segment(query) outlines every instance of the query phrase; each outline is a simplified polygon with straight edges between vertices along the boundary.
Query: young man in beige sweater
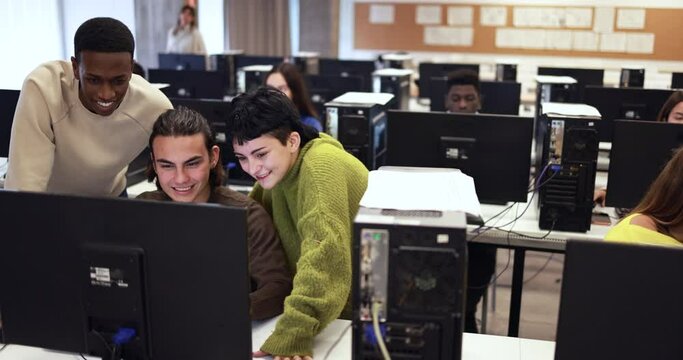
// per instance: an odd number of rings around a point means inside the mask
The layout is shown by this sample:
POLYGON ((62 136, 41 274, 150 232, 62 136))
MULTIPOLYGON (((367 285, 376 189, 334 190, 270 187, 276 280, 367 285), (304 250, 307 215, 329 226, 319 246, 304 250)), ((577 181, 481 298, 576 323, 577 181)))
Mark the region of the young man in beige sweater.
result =
POLYGON ((82 23, 74 37, 75 54, 70 61, 53 61, 42 64, 28 75, 23 85, 15 113, 11 134, 8 172, 4 188, 16 190, 107 196, 125 195, 127 166, 145 147, 154 122, 161 113, 172 108, 170 101, 157 89, 138 76, 132 74, 134 45, 134 39, 129 29, 120 21, 110 18, 94 18, 82 23))

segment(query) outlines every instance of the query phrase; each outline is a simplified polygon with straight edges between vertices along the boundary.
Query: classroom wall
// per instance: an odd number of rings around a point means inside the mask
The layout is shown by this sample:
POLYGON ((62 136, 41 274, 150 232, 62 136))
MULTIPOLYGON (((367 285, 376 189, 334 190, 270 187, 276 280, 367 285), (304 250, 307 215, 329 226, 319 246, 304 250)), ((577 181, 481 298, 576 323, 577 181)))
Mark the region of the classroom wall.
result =
MULTIPOLYGON (((518 54, 500 49, 496 53, 476 52, 465 52, 409 51, 413 56, 416 63, 430 60, 448 62, 473 62, 482 63, 482 78, 493 78, 494 63, 518 63, 518 81, 522 82, 526 92, 533 92, 533 80, 538 66, 545 66, 602 68, 606 70, 606 84, 617 84, 620 69, 624 66, 644 67, 646 71, 646 87, 665 88, 669 86, 672 71, 683 71, 683 57, 679 60, 648 60, 646 55, 636 59, 612 59, 594 56, 559 56, 518 54)), ((340 7, 339 58, 371 59, 382 53, 396 51, 388 48, 366 49, 355 48, 355 4, 362 4, 462 4, 485 5, 503 5, 576 6, 594 7, 598 6, 629 7, 643 8, 643 1, 629 0, 558 1, 540 0, 436 0, 432 1, 386 0, 341 0, 340 7)), ((654 0, 647 2, 647 9, 659 9, 664 8, 683 9, 683 3, 679 0, 654 0)), ((678 33, 678 23, 671 23, 672 30, 678 33)))

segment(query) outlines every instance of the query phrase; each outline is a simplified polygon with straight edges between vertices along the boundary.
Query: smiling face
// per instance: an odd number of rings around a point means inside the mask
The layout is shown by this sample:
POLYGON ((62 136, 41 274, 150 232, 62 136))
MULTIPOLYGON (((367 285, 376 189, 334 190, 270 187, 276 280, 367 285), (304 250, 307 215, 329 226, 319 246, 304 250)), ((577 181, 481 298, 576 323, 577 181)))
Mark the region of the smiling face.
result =
POLYGON ((683 124, 683 101, 675 105, 672 109, 667 119, 667 122, 672 123, 674 123, 683 124))
POLYGON ((107 116, 114 112, 120 105, 127 91, 132 74, 133 60, 130 53, 126 52, 109 53, 89 51, 81 51, 80 56, 80 61, 74 57, 71 58, 73 70, 76 78, 79 82, 79 98, 82 104, 90 111, 98 115, 107 116))
POLYGON ((209 180, 211 169, 217 165, 220 150, 217 146, 213 146, 210 153, 206 148, 204 136, 199 133, 189 136, 180 136, 176 137, 166 136, 159 136, 154 139, 152 144, 153 164, 160 185, 163 191, 174 201, 203 203, 208 201, 211 191, 209 180))
POLYGON ((233 141, 233 146, 234 152, 243 170, 250 175, 265 189, 271 189, 277 185, 286 175, 296 161, 299 151, 300 142, 301 140, 298 132, 291 132, 283 145, 275 136, 265 134, 252 140, 244 142, 241 146, 237 141, 233 141))

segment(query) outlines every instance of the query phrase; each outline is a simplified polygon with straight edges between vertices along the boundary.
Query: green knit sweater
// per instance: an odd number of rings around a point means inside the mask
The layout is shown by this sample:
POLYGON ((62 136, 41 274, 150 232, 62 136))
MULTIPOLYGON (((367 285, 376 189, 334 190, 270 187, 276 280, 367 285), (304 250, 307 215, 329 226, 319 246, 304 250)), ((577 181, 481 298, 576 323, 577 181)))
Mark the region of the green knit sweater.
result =
POLYGON ((344 150, 341 144, 327 134, 321 133, 320 137, 309 142, 301 149, 296 162, 282 180, 272 190, 265 190, 257 184, 250 195, 262 204, 271 214, 283 245, 290 269, 294 275, 292 294, 285 299, 284 313, 278 321, 275 330, 262 346, 261 350, 274 355, 312 355, 313 338, 344 311, 350 315, 352 272, 351 252, 353 220, 359 208, 359 202, 367 187, 368 171, 362 163, 344 150))

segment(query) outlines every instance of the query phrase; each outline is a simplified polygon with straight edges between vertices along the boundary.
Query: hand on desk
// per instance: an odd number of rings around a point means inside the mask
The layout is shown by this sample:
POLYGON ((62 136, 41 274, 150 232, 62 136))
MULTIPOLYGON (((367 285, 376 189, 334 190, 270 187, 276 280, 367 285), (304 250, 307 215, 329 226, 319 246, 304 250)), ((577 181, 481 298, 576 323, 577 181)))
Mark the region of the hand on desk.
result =
POLYGON ((594 197, 593 199, 594 203, 601 205, 603 207, 605 207, 606 191, 605 187, 604 188, 598 189, 594 190, 594 197))
MULTIPOLYGON (((303 356, 296 355, 292 356, 273 356, 273 360, 312 360, 314 359, 310 356, 303 356)), ((253 357, 256 358, 272 355, 265 352, 258 350, 260 351, 253 352, 253 357)))

